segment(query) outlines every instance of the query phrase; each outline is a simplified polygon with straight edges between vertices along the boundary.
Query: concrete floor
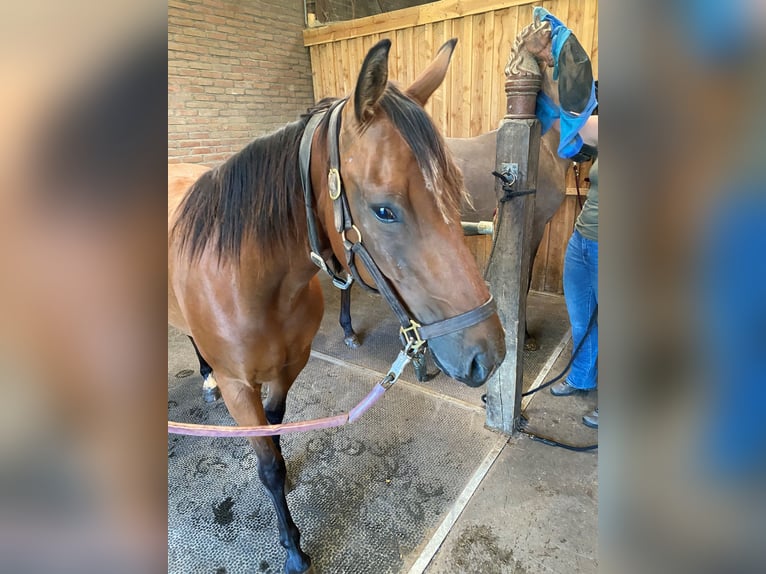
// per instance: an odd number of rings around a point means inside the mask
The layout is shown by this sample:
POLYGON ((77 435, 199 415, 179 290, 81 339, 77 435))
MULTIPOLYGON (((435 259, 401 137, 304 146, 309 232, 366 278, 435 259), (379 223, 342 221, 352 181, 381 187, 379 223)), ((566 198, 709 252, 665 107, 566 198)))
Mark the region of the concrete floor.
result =
MULTIPOLYGON (((574 453, 542 444, 522 436, 508 439, 483 428, 482 389, 471 389, 442 376, 420 385, 409 366, 398 384, 358 423, 337 429, 283 437, 283 447, 295 489, 287 497, 305 547, 320 573, 406 572, 451 573, 588 573, 597 571, 597 453, 574 453)), ((245 440, 169 438, 169 571, 177 574, 279 572, 285 555, 278 543, 273 511, 255 475, 254 461, 245 440)), ((314 345, 314 355, 290 395, 286 421, 343 412, 368 391, 397 354, 396 322, 381 299, 355 289, 352 309, 355 326, 365 343, 358 351, 345 348, 337 321, 338 295, 327 288, 326 315, 314 345)), ((532 293, 528 313, 531 332, 539 337, 541 350, 525 355, 525 388, 560 371, 570 356, 566 312, 562 297, 532 293)), ((176 331, 169 330, 169 416, 176 420, 232 424, 223 404, 205 405, 201 400, 201 379, 190 343, 176 331)), ((579 419, 596 405, 597 396, 557 398, 544 391, 534 395, 525 412, 532 431, 582 445, 597 442, 597 432, 584 427, 579 419)))
MULTIPOLYGON (((597 571, 598 493, 597 454, 573 452, 549 446, 522 436, 510 440, 504 447, 425 571, 430 574, 465 573, 500 574, 565 573, 591 573, 597 571)), ((595 397, 554 397, 543 389, 531 402, 524 413, 529 419, 529 429, 559 440, 581 445, 597 443, 597 432, 581 424, 580 417, 595 407, 595 397)), ((565 366, 571 349, 569 345, 551 371, 555 375, 565 366)))

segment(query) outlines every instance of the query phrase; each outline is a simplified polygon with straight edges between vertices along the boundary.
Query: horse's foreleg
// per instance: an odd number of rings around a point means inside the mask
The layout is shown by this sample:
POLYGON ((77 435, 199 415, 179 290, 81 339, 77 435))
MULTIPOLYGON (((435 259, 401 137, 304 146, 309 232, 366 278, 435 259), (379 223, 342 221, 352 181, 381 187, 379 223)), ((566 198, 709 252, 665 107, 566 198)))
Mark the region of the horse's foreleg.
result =
POLYGON ((209 403, 214 402, 221 397, 220 392, 218 388, 217 383, 214 377, 212 368, 201 355, 193 338, 189 336, 197 356, 200 366, 200 372, 203 378, 203 400, 209 403))
MULTIPOLYGON (((300 533, 293 521, 286 500, 286 468, 284 460, 272 442, 267 439, 265 442, 270 443, 271 453, 263 458, 258 454, 258 474, 268 493, 274 505, 277 514, 281 544, 286 550, 288 555, 285 564, 285 574, 302 574, 313 571, 309 556, 303 552, 300 546, 300 533)), ((254 444, 258 439, 253 439, 254 444)))
POLYGON ((350 305, 351 306, 350 286, 346 289, 341 290, 341 298, 339 322, 344 332, 344 342, 348 347, 353 349, 357 348, 361 345, 361 341, 352 327, 350 305))
POLYGON ((525 321, 525 338, 524 349, 527 351, 537 351, 540 347, 538 342, 535 336, 531 335, 528 330, 528 325, 525 321))
MULTIPOLYGON (((285 567, 286 574, 304 574, 312 571, 310 558, 300 548, 300 533, 291 516, 285 497, 286 468, 284 460, 274 441, 268 437, 255 437, 251 439, 258 462, 258 475, 274 505, 278 520, 280 542, 287 552, 285 567)), ((250 385, 237 381, 221 381, 221 390, 226 406, 239 425, 244 426, 265 425, 268 419, 260 398, 260 385, 250 385)))
POLYGON ((429 352, 427 348, 425 348, 424 352, 419 353, 412 357, 412 365, 415 372, 417 381, 420 382, 428 382, 440 373, 439 368, 433 373, 428 374, 428 362, 427 357, 429 352))
MULTIPOLYGON (((267 384, 268 393, 264 403, 264 411, 267 419, 270 424, 282 424, 285 415, 287 394, 297 376, 303 369, 307 363, 310 356, 310 346, 291 358, 291 360, 284 369, 279 379, 267 384)), ((281 454, 280 435, 274 435, 272 438, 277 449, 281 454)))
MULTIPOLYGON (((267 398, 264 404, 265 414, 270 425, 280 424, 283 422, 286 406, 286 393, 274 389, 275 385, 269 385, 269 389, 267 398)), ((277 450, 281 453, 280 435, 273 435, 272 439, 277 450)))
MULTIPOLYGON (((541 238, 542 237, 533 237, 532 260, 530 261, 526 288, 526 300, 527 304, 529 300, 529 293, 531 286, 534 257, 537 252, 541 238)), ((540 348, 537 339, 529 333, 527 313, 525 313, 525 333, 524 350, 529 351, 536 351, 540 348)))

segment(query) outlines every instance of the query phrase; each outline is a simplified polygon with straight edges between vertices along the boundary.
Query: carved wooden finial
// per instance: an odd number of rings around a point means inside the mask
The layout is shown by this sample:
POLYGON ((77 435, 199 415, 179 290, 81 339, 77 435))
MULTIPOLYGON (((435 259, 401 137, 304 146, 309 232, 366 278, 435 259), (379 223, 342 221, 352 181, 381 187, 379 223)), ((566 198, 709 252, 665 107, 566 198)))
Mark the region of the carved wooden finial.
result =
POLYGON ((550 23, 546 22, 535 21, 524 28, 517 36, 511 49, 508 61, 505 68, 506 79, 505 88, 507 103, 506 118, 521 119, 531 119, 535 117, 536 98, 542 83, 542 73, 540 67, 540 61, 552 66, 550 23))

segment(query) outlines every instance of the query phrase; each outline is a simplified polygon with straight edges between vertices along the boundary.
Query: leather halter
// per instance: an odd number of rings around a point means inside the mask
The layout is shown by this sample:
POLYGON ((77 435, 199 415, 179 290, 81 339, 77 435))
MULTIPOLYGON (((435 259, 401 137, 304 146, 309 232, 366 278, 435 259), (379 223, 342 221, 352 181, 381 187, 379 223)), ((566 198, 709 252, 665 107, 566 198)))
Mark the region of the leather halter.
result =
POLYGON ((424 346, 428 339, 436 338, 462 330, 484 321, 496 312, 496 305, 492 295, 482 304, 462 314, 426 325, 421 324, 413 319, 387 279, 382 273, 363 243, 361 232, 353 223, 347 197, 340 173, 339 140, 341 111, 346 103, 346 99, 337 101, 329 110, 314 114, 308 122, 300 143, 299 158, 301 178, 304 190, 306 207, 311 260, 323 271, 328 274, 335 286, 341 289, 348 289, 355 280, 364 286, 383 295, 400 323, 400 334, 407 356, 413 356, 424 346), (329 113, 327 135, 327 143, 329 152, 328 189, 333 203, 335 231, 339 233, 343 241, 346 263, 351 272, 343 279, 339 274, 340 265, 334 255, 328 263, 322 256, 313 204, 313 194, 310 178, 311 146, 316 129, 326 113, 329 113), (356 264, 356 257, 360 258, 376 284, 377 289, 366 284, 360 276, 356 264), (355 242, 348 237, 350 231, 355 232, 355 242))

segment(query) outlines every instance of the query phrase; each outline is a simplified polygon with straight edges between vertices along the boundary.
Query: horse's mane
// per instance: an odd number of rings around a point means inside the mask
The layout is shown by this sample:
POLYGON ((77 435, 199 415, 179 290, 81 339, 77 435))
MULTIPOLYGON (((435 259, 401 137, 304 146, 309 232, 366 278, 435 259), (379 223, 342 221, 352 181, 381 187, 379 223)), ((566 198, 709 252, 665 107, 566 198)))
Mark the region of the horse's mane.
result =
POLYGON ((180 205, 178 216, 170 234, 180 242, 180 251, 193 260, 199 257, 211 241, 215 241, 219 261, 223 259, 239 259, 242 243, 246 236, 252 237, 263 252, 274 252, 293 243, 303 235, 303 226, 296 225, 296 215, 301 222, 305 218, 299 216, 305 208, 300 177, 298 155, 300 141, 308 120, 312 115, 328 108, 331 100, 323 100, 295 121, 270 134, 257 138, 221 165, 205 173, 193 184, 180 205))
MULTIPOLYGON (((219 261, 239 259, 243 241, 247 237, 253 239, 263 254, 275 254, 305 237, 305 205, 300 177, 298 155, 300 141, 310 117, 329 108, 336 99, 324 98, 297 120, 270 134, 256 139, 221 165, 205 173, 193 184, 180 204, 177 218, 170 235, 179 242, 180 252, 193 261, 214 241, 219 261)), ((421 106, 389 84, 379 104, 411 149, 424 177, 427 187, 434 195, 438 206, 445 219, 456 216, 465 193, 462 175, 451 158, 442 138, 421 106)), ((318 126, 319 137, 324 139, 327 129, 327 115, 318 126)))

